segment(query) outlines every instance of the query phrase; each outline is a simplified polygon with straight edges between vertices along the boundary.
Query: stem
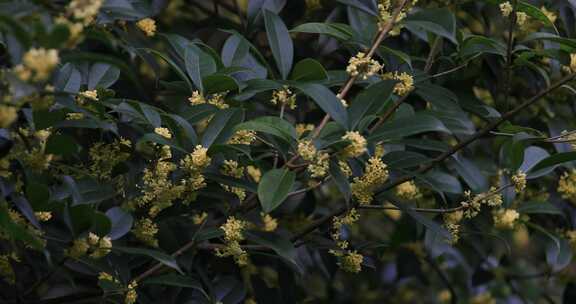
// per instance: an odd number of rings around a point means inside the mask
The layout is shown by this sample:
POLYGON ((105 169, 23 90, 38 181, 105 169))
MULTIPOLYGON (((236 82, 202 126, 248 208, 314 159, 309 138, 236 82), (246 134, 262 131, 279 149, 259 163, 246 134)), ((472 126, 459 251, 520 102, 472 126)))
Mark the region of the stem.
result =
POLYGON ((514 41, 514 28, 516 24, 516 18, 517 0, 513 0, 513 10, 510 15, 509 20, 508 36, 507 45, 507 50, 505 67, 504 90, 505 90, 504 109, 507 111, 509 107, 509 100, 511 87, 512 69, 512 53, 514 41))

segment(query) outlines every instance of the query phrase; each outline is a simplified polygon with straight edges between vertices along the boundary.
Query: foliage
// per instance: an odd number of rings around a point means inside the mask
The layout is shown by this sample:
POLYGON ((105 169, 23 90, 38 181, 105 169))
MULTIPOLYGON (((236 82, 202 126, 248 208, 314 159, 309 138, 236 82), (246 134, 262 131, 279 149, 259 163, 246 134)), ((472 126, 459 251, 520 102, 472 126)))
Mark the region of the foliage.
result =
POLYGON ((573 251, 576 247, 576 131, 573 80, 576 76, 575 1, 512 0, 458 1, 434 0, 253 0, 185 1, 142 0, 0 1, 0 10, 0 302, 7 303, 336 303, 508 303, 575 302, 576 296, 573 251))

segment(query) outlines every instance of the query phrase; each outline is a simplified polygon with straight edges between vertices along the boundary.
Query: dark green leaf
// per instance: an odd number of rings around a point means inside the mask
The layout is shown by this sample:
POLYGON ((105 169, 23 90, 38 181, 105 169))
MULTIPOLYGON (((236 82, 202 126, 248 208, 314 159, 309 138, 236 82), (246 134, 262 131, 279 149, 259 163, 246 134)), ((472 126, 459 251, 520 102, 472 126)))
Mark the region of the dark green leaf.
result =
POLYGON ((258 186, 258 197, 264 212, 269 213, 275 209, 285 200, 295 181, 295 174, 287 169, 273 169, 266 172, 262 178, 258 186))
POLYGON ((158 250, 154 250, 141 248, 126 247, 118 246, 113 246, 113 250, 129 254, 138 255, 142 255, 150 257, 167 266, 178 271, 179 273, 183 274, 183 273, 178 265, 176 260, 171 256, 165 253, 158 250))
POLYGON ((333 118, 338 124, 344 128, 347 128, 349 124, 348 121, 348 114, 345 108, 341 102, 334 93, 324 86, 319 84, 305 83, 299 83, 294 85, 294 86, 300 90, 305 94, 314 100, 318 106, 333 118))
POLYGON ((268 41, 278 68, 283 79, 287 78, 292 67, 294 49, 292 40, 284 23, 280 17, 271 11, 264 9, 263 13, 268 41))

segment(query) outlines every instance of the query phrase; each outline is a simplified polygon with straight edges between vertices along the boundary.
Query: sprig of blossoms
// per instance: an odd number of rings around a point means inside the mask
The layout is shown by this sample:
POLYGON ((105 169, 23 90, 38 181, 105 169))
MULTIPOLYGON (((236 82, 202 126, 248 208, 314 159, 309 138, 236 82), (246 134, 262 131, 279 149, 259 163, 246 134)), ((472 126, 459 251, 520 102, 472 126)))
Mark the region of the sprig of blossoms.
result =
POLYGON ((106 256, 110 252, 112 247, 112 243, 110 237, 101 237, 91 232, 88 235, 88 236, 74 240, 72 247, 67 250, 67 255, 73 258, 79 258, 87 255, 92 258, 97 259, 106 256))
MULTIPOLYGON (((392 22, 393 13, 393 9, 392 5, 391 0, 380 0, 380 2, 378 5, 378 20, 379 18, 378 26, 380 31, 384 30, 388 22, 392 22)), ((394 36, 399 35, 403 25, 399 23, 407 16, 407 12, 417 3, 417 0, 412 1, 408 1, 405 6, 400 12, 397 17, 394 21, 395 23, 389 33, 389 35, 394 36)))
MULTIPOLYGON (((237 161, 231 160, 226 160, 223 162, 223 166, 220 172, 225 175, 239 179, 241 179, 244 175, 244 167, 240 166, 237 161)), ((244 188, 235 187, 222 184, 220 185, 227 191, 233 193, 238 197, 241 202, 246 198, 246 194, 244 188)))
POLYGON ((365 80, 374 75, 378 73, 382 68, 379 62, 366 56, 366 53, 360 52, 355 56, 350 58, 348 63, 347 70, 346 68, 347 73, 353 77, 358 77, 365 80))
POLYGON ((138 296, 136 289, 138 286, 137 282, 136 281, 132 281, 127 287, 126 293, 125 295, 125 299, 124 303, 127 304, 132 304, 136 303, 138 296))
POLYGON ((558 186, 557 191, 561 194, 562 198, 567 200, 573 204, 576 204, 576 169, 573 169, 568 172, 564 172, 560 178, 558 186))
POLYGON ((193 105, 210 104, 220 109, 225 109, 229 107, 229 105, 225 103, 225 99, 224 98, 226 94, 227 93, 222 93, 212 94, 209 98, 205 98, 199 91, 193 91, 192 96, 188 98, 188 100, 192 106, 193 105))
POLYGON ((343 153, 345 157, 351 158, 360 156, 366 151, 367 141, 359 132, 355 131, 348 131, 342 138, 342 140, 346 140, 350 142, 350 144, 344 148, 343 153))
POLYGON ((380 158, 372 157, 368 161, 364 175, 360 177, 355 177, 351 185, 351 191, 354 198, 361 204, 369 204, 373 199, 373 195, 375 190, 386 182, 389 176, 386 163, 385 165, 380 158))
POLYGON ((298 153, 304 160, 309 162, 306 170, 310 173, 312 178, 321 178, 327 175, 329 164, 329 159, 330 157, 328 153, 317 150, 311 140, 303 140, 298 143, 298 153))
POLYGON ((14 67, 14 71, 18 78, 24 81, 32 80, 35 81, 44 81, 48 79, 53 70, 58 64, 60 60, 57 49, 32 48, 23 55, 22 59, 22 63, 14 67))
POLYGON ((283 88, 273 91, 272 95, 272 99, 269 101, 273 104, 287 107, 293 110, 296 108, 296 95, 290 90, 288 86, 284 86, 283 88))
POLYGON ((444 223, 444 227, 447 229, 451 236, 450 242, 453 244, 457 243, 460 237, 460 223, 463 219, 464 213, 461 209, 457 211, 443 214, 444 223))
POLYGON ((393 91, 396 95, 403 96, 405 95, 414 89, 414 81, 412 76, 405 72, 400 73, 396 71, 397 72, 391 72, 383 74, 382 77, 383 80, 396 80, 399 82, 395 84, 393 91))
POLYGON ((0 128, 6 128, 10 126, 16 120, 18 116, 17 111, 18 113, 18 108, 14 106, 1 104, 0 107, 0 128))
POLYGON ((248 263, 248 255, 246 251, 241 247, 240 243, 244 238, 243 232, 247 227, 248 223, 245 221, 237 219, 234 217, 229 217, 227 220, 220 228, 224 233, 224 239, 225 245, 223 249, 217 248, 215 252, 217 257, 225 257, 232 256, 237 264, 240 266, 246 266, 248 263))
POLYGON ((136 23, 136 25, 140 30, 144 32, 146 36, 151 37, 155 35, 156 31, 156 23, 154 19, 149 18, 145 18, 140 20, 136 23))
POLYGON ((414 200, 418 199, 422 197, 422 195, 418 188, 413 181, 408 181, 398 185, 395 189, 396 195, 400 198, 407 200, 414 200))
POLYGON ((135 222, 132 232, 136 238, 144 243, 149 246, 154 247, 158 247, 158 241, 156 237, 159 230, 157 224, 153 222, 150 218, 144 218, 135 222))
POLYGON ((522 172, 523 171, 518 171, 516 174, 511 177, 511 180, 515 188, 515 191, 518 193, 522 192, 526 187, 526 182, 527 184, 526 177, 527 177, 526 173, 522 172))
POLYGON ((496 228, 503 229, 513 229, 515 226, 520 217, 519 213, 515 210, 511 209, 500 209, 493 212, 493 217, 494 223, 496 228))
POLYGON ((334 217, 332 225, 332 238, 336 243, 338 249, 332 249, 328 252, 338 258, 338 266, 344 271, 352 273, 357 273, 361 271, 361 267, 364 257, 355 250, 350 250, 348 241, 341 239, 341 230, 344 225, 351 225, 358 221, 360 217, 356 209, 351 209, 346 215, 339 217, 334 217))
POLYGON ((77 20, 83 21, 84 25, 91 23, 98 14, 101 7, 103 3, 103 0, 72 0, 69 4, 67 8, 67 13, 72 16, 77 20))
POLYGON ((507 17, 509 17, 513 10, 513 8, 512 4, 508 1, 501 3, 499 6, 502 16, 507 17))
POLYGON ((227 141, 227 144, 248 145, 251 145, 257 139, 256 136, 256 132, 251 130, 240 130, 235 132, 233 136, 227 141))
POLYGON ((100 142, 93 145, 89 150, 89 154, 91 162, 90 168, 91 175, 103 180, 107 180, 111 179, 111 173, 116 166, 130 158, 130 154, 128 150, 131 146, 131 141, 121 138, 120 140, 116 140, 112 143, 108 144, 100 142))

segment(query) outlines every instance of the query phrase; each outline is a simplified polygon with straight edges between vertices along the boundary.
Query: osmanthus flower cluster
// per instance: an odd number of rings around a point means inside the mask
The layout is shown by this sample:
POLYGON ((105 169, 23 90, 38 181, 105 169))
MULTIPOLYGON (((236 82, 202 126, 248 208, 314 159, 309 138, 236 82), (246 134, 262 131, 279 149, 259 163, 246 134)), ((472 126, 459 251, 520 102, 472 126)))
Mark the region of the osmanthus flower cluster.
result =
POLYGON ((565 1, 470 1, 463 3, 433 0, 261 1, 140 1, 73 0, 69 1, 5 1, 0 4, 0 149, 0 303, 57 302, 164 303, 480 303, 560 301, 575 302, 574 274, 562 270, 574 266, 571 258, 576 252, 576 130, 573 96, 576 73, 573 20, 576 5, 565 1))

